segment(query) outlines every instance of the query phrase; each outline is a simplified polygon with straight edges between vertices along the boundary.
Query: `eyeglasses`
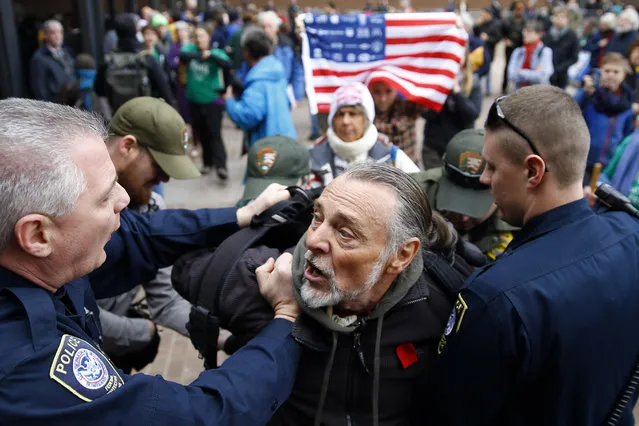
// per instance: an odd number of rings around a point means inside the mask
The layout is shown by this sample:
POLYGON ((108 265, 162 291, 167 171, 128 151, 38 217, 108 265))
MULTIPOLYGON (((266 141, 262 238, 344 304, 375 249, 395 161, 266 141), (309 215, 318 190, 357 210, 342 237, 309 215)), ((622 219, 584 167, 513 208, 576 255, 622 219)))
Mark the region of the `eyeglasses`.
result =
POLYGON ((478 190, 484 190, 490 187, 480 182, 481 173, 477 174, 470 173, 462 170, 447 162, 444 156, 444 168, 446 173, 446 177, 452 182, 460 186, 471 189, 478 190))
MULTIPOLYGON (((535 146, 530 138, 519 128, 507 119, 499 103, 508 96, 502 96, 497 98, 494 103, 489 112, 487 122, 494 122, 494 116, 498 117, 502 121, 511 129, 524 139, 525 139, 534 154, 538 156, 543 159, 543 158, 535 146), (492 116, 492 120, 490 119, 492 116)), ((545 168, 545 172, 549 172, 547 165, 545 168)))

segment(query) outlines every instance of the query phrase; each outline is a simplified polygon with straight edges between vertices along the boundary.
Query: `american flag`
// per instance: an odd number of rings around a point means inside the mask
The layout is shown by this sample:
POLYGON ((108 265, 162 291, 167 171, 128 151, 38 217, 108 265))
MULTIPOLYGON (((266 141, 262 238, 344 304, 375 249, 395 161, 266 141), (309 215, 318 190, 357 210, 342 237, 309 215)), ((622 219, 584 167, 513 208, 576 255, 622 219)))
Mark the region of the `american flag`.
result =
POLYGON ((465 52, 467 37, 465 30, 456 26, 457 16, 452 13, 394 13, 390 14, 313 15, 309 14, 304 16, 305 31, 302 35, 303 46, 302 55, 305 70, 306 88, 312 113, 329 111, 332 94, 341 86, 352 81, 359 81, 368 86, 375 81, 382 81, 395 88, 409 100, 437 111, 441 109, 452 88, 465 52))

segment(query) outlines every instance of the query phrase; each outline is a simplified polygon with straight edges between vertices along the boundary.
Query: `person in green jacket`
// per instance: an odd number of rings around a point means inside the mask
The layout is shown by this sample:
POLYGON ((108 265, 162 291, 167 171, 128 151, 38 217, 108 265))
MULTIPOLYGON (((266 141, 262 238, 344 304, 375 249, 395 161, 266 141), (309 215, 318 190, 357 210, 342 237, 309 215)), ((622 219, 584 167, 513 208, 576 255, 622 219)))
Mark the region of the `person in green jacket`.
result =
POLYGON ((187 44, 181 49, 180 60, 187 65, 186 78, 186 97, 189 103, 193 128, 200 141, 202 148, 203 167, 200 172, 207 175, 214 169, 220 179, 225 180, 229 177, 226 165, 226 153, 221 133, 221 126, 224 109, 224 102, 221 96, 225 90, 225 83, 224 70, 230 68, 230 59, 222 49, 210 49, 210 30, 204 25, 199 25, 194 32, 194 43, 187 44))

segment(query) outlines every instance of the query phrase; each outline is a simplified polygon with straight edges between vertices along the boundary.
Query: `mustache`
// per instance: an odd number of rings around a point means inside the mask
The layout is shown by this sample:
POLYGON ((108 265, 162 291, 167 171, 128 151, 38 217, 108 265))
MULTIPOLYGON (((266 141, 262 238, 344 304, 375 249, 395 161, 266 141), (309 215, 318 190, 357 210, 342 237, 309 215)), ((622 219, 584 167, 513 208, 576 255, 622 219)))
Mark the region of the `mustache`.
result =
POLYGON ((318 270, 321 274, 330 279, 334 279, 335 275, 330 259, 325 259, 315 254, 311 251, 307 250, 304 255, 305 260, 313 267, 318 270))

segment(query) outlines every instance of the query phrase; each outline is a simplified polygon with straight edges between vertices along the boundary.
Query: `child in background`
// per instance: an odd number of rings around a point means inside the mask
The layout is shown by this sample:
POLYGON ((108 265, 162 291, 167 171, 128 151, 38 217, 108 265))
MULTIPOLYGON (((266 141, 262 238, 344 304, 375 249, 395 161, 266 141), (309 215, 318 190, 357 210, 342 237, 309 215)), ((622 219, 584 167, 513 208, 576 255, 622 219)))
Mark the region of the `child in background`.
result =
POLYGON ((630 70, 628 62, 623 56, 617 53, 609 53, 604 56, 601 63, 601 80, 598 85, 591 76, 585 76, 583 88, 579 90, 575 96, 575 100, 580 106, 590 132, 591 144, 587 161, 586 182, 589 182, 593 166, 598 162, 604 168, 608 165, 616 149, 624 138, 633 132, 634 118, 632 110, 633 95, 632 90, 624 81, 630 70))
POLYGON ((537 21, 526 22, 523 31, 523 46, 516 48, 512 54, 508 67, 508 80, 512 82, 515 90, 527 86, 535 84, 549 84, 550 78, 554 72, 552 51, 549 47, 545 46, 541 39, 544 31, 543 24, 537 21))

